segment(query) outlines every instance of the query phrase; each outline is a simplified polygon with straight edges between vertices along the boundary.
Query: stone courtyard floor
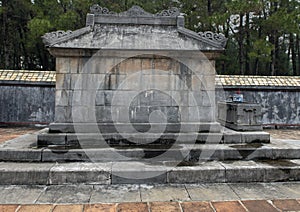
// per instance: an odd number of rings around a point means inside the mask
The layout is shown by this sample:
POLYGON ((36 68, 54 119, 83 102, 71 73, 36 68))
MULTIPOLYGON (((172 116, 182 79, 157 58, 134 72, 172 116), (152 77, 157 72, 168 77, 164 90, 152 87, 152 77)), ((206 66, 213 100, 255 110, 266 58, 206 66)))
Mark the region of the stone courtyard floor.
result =
MULTIPOLYGON (((194 184, 166 185, 111 185, 107 186, 93 185, 25 186, 4 185, 0 186, 0 212, 21 211, 72 211, 107 211, 111 212, 115 211, 150 212, 166 212, 189 211, 193 212, 202 211, 256 211, 260 212, 275 211, 300 211, 300 182, 280 182, 276 183, 260 183, 194 184)), ((0 142, 6 141, 27 133, 33 133, 40 129, 28 128, 0 128, 0 142)), ((274 139, 281 139, 300 140, 300 130, 267 130, 274 139)))
POLYGON ((212 184, 160 185, 116 185, 112 186, 84 185, 40 186, 0 186, 0 212, 21 211, 67 211, 75 212, 90 211, 103 211, 108 212, 119 211, 146 212, 150 211, 155 212, 177 212, 186 211, 190 212, 205 211, 235 211, 239 212, 246 211, 262 212, 277 211, 300 211, 300 183, 295 182, 291 183, 266 183, 212 184))

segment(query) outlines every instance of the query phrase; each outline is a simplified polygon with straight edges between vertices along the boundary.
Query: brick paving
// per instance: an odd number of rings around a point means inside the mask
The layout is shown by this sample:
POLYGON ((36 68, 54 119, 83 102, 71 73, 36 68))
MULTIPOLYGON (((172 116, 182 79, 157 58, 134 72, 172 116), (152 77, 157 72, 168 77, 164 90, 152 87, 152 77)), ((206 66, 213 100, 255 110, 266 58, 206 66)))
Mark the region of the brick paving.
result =
POLYGON ((0 205, 0 212, 30 212, 35 211, 44 212, 70 212, 68 211, 77 212, 94 212, 98 211, 105 212, 175 212, 211 212, 215 211, 220 212, 230 212, 234 211, 243 212, 241 211, 250 212, 261 212, 259 211, 267 212, 290 211, 300 211, 300 205, 299 201, 293 200, 274 200, 270 201, 262 200, 248 200, 246 201, 235 201, 213 202, 161 202, 139 203, 126 203, 104 204, 72 204, 66 204, 48 205, 50 204, 42 205, 0 205))
POLYGON ((13 128, 0 128, 0 144, 8 140, 10 140, 25 134, 32 133, 39 131, 41 129, 26 127, 18 127, 13 128))
POLYGON ((267 129, 269 130, 263 130, 271 134, 271 137, 275 139, 287 139, 296 140, 300 140, 300 130, 294 129, 280 129, 276 130, 272 129, 267 129))

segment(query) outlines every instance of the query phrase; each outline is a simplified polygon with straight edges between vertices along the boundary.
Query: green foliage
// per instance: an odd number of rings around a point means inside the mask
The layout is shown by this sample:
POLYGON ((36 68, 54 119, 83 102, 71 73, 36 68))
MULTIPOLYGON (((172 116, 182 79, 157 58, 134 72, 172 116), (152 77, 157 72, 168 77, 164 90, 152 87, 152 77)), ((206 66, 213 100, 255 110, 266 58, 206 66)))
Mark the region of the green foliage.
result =
POLYGON ((253 42, 253 46, 252 50, 248 53, 249 57, 254 60, 254 59, 258 59, 259 62, 271 62, 271 53, 273 49, 274 51, 274 46, 269 42, 265 39, 258 39, 253 42))
POLYGON ((147 1, 141 0, 33 0, 0 0, 0 34, 2 38, 0 42, 0 68, 21 69, 42 69, 49 70, 54 69, 54 60, 43 46, 41 36, 50 31, 79 29, 85 25, 85 19, 90 7, 95 3, 108 8, 113 11, 119 12, 127 10, 134 5, 139 5, 147 11, 154 13, 174 6, 180 8, 186 19, 186 27, 197 32, 208 30, 224 34, 229 39, 225 52, 217 61, 217 70, 222 74, 281 74, 286 75, 299 73, 300 67, 299 42, 300 30, 299 26, 300 20, 300 0, 220 0, 216 1, 210 0, 151 0, 147 1))

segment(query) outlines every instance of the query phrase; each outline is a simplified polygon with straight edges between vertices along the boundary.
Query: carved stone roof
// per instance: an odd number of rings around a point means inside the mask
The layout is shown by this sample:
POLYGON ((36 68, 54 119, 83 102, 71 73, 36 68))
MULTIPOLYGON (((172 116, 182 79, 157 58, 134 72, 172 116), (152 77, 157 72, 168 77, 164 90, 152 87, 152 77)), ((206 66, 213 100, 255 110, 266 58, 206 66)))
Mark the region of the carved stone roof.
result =
POLYGON ((94 5, 90 8, 91 12, 87 16, 86 23, 86 27, 75 31, 60 31, 48 33, 43 36, 43 40, 46 46, 50 48, 104 49, 119 49, 142 50, 189 50, 212 51, 223 51, 226 44, 227 39, 221 34, 210 32, 203 32, 197 33, 184 28, 184 18, 176 7, 153 14, 147 12, 138 6, 134 6, 127 11, 119 13, 113 12, 104 7, 98 5, 94 5))

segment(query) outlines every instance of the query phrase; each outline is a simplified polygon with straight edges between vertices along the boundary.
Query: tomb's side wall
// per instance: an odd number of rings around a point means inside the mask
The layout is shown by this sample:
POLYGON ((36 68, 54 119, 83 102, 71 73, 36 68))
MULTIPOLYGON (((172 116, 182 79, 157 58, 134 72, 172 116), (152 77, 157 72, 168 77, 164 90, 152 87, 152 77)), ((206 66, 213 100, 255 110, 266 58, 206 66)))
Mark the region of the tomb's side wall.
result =
POLYGON ((150 122, 215 122, 215 108, 214 95, 215 83, 214 62, 207 60, 197 60, 196 65, 194 60, 185 60, 180 62, 172 58, 155 55, 141 55, 137 57, 126 58, 106 57, 79 58, 75 57, 57 57, 56 94, 56 100, 55 121, 59 123, 69 123, 73 122, 77 123, 96 122, 102 123, 111 122, 127 123, 128 122, 147 123, 150 118, 150 114, 154 111, 160 111, 166 118, 162 118, 158 113, 156 118, 153 116, 150 122))
MULTIPOLYGON (((32 72, 28 71, 10 71, 0 70, 0 123, 5 125, 12 124, 23 124, 27 125, 36 123, 43 124, 54 122, 55 94, 55 72, 46 72, 34 71, 34 75, 30 76, 32 72)), ((244 100, 258 103, 262 106, 263 120, 263 125, 300 125, 300 87, 293 83, 294 77, 285 77, 286 84, 276 84, 267 86, 263 85, 259 85, 251 81, 254 77, 234 76, 218 76, 222 79, 217 81, 217 86, 223 84, 226 98, 239 90, 244 94, 244 100), (246 87, 239 84, 240 80, 246 78, 249 82, 246 87), (220 81, 224 79, 223 83, 220 81)), ((216 100, 224 100, 224 95, 217 87, 216 92, 216 100)), ((270 77, 255 77, 259 81, 267 78, 270 82, 270 77)), ((277 81, 282 79, 279 77, 274 77, 277 81)))

